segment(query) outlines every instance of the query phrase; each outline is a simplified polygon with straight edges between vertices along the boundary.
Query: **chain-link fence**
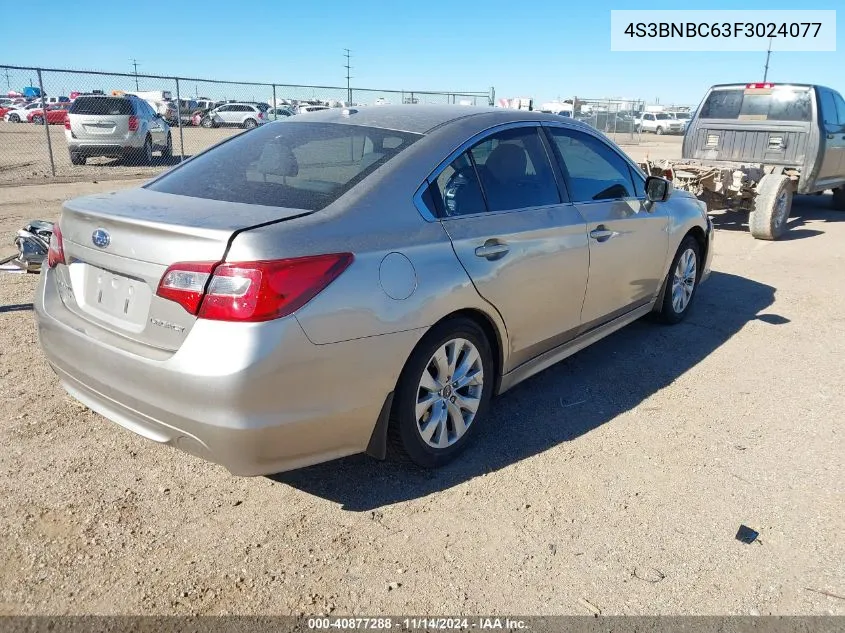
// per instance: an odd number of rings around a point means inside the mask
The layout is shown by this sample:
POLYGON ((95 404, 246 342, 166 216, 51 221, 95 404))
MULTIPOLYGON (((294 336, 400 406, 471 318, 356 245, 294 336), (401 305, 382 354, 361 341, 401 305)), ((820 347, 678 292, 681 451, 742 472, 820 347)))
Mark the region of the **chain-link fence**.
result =
POLYGON ((4 82, 7 96, 0 98, 0 183, 29 182, 43 178, 96 179, 148 177, 245 129, 300 112, 329 107, 388 104, 440 104, 491 105, 493 89, 488 92, 443 92, 375 89, 240 82, 149 75, 19 67, 0 65, 0 86, 4 82), (115 107, 113 101, 96 97, 135 93, 159 117, 136 117, 115 107), (76 117, 66 124, 67 107, 79 97, 86 97, 87 116, 76 117))
POLYGON ((588 99, 575 97, 568 101, 572 106, 571 116, 588 124, 605 134, 619 144, 623 145, 638 144, 640 140, 640 132, 636 123, 638 115, 645 109, 645 102, 641 100, 625 99, 588 99))

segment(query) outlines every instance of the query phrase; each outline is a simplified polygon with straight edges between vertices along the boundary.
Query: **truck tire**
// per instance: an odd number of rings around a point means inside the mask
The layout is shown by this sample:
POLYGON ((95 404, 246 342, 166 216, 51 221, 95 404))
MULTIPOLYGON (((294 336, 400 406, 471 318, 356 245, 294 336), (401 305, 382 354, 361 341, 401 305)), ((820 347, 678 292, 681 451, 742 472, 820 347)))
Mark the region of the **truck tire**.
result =
POLYGON ((750 213, 749 224, 750 232, 754 238, 765 240, 778 240, 787 230, 787 224, 791 209, 793 198, 793 193, 790 179, 785 175, 766 174, 760 181, 757 188, 754 210, 750 213))
POLYGON ((834 210, 845 211, 845 186, 837 188, 833 190, 832 203, 834 210))

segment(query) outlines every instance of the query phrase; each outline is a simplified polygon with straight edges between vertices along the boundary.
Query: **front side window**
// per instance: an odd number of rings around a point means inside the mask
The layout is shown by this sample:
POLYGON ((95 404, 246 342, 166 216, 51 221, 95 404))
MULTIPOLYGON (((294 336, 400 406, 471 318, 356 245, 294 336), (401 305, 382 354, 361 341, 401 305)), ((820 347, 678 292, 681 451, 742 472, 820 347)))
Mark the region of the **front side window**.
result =
POLYGON ((553 140, 553 148, 561 165, 561 169, 568 176, 567 182, 572 202, 585 202, 629 198, 637 195, 630 168, 624 158, 612 148, 597 138, 581 132, 551 127, 549 131, 553 140))
POLYGON ((838 125, 845 125, 845 99, 842 98, 842 96, 834 92, 833 94, 837 109, 838 115, 838 125))
POLYGON ((240 135, 196 157, 146 187, 153 191, 214 200, 311 210, 319 210, 335 201, 356 184, 421 137, 415 134, 370 127, 325 123, 299 123, 288 120, 274 125, 261 126, 248 134, 240 135))

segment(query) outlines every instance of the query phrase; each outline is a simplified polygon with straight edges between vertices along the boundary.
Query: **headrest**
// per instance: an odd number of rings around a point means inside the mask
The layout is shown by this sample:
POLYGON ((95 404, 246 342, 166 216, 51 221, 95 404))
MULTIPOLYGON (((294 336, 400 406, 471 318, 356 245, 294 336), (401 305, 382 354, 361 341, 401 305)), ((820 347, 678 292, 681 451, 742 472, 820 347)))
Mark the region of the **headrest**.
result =
POLYGON ((298 175, 298 164, 294 155, 290 147, 284 144, 271 142, 266 144, 257 163, 257 168, 259 172, 270 175, 289 177, 294 177, 298 175))
POLYGON ((504 143, 498 145, 490 154, 485 162, 485 166, 492 176, 500 181, 506 181, 515 177, 520 177, 525 175, 527 166, 527 157, 524 149, 517 145, 512 143, 504 143))

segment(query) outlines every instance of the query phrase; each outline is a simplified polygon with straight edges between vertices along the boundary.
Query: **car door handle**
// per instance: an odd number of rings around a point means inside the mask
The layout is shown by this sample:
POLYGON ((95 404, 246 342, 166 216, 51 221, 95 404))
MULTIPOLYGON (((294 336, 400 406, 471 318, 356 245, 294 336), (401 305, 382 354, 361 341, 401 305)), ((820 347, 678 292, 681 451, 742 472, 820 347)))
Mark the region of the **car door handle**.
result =
POLYGON ((604 242, 609 240, 619 235, 618 232, 606 229, 606 228, 599 227, 591 231, 589 235, 593 239, 599 242, 604 242))
POLYGON ((476 248, 475 253, 476 256, 489 259, 496 259, 503 256, 509 252, 509 248, 506 244, 492 240, 488 240, 484 245, 476 248))

